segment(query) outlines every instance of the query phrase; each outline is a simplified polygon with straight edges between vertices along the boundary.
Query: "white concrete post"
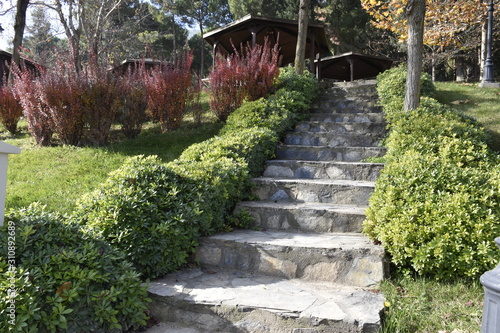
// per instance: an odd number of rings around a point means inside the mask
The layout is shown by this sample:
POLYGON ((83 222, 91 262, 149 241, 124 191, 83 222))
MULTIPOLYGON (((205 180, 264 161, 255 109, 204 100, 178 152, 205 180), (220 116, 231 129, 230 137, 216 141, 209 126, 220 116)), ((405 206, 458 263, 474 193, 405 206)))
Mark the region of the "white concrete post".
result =
POLYGON ((4 142, 0 141, 0 226, 3 226, 6 195, 7 174, 8 164, 8 154, 19 154, 21 150, 17 147, 11 145, 4 142))

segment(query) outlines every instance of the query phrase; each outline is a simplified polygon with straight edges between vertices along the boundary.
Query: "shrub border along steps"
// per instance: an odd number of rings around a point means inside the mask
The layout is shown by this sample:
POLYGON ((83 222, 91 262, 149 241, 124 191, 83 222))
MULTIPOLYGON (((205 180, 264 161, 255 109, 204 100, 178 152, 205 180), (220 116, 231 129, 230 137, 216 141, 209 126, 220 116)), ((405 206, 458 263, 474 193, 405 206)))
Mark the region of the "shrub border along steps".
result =
MULTIPOLYGON (((269 222, 273 220, 264 211, 258 225, 261 230, 242 230, 203 238, 196 252, 196 259, 201 267, 181 271, 153 281, 150 290, 153 303, 150 308, 153 314, 164 322, 190 323, 192 329, 197 331, 224 332, 298 332, 302 330, 309 332, 377 332, 380 326, 380 313, 385 305, 383 295, 365 288, 375 288, 384 275, 386 269, 383 249, 370 243, 368 239, 360 234, 364 208, 368 201, 368 195, 373 189, 373 182, 366 181, 361 175, 374 178, 373 171, 358 171, 366 167, 377 170, 381 165, 355 162, 350 169, 347 162, 320 162, 334 177, 348 178, 343 180, 323 179, 311 179, 312 169, 303 168, 299 175, 306 174, 308 179, 284 178, 280 171, 272 170, 273 161, 268 161, 266 172, 271 178, 256 178, 254 192, 262 201, 240 203, 239 207, 249 208, 252 204, 260 212, 260 205, 273 206, 279 226, 269 222), (305 219, 311 220, 309 234, 300 229, 301 223, 290 223, 296 216, 289 215, 290 221, 282 215, 281 205, 298 206, 292 198, 299 190, 294 186, 300 182, 305 192, 314 193, 323 192, 323 200, 317 197, 305 199, 316 201, 331 201, 336 198, 337 204, 307 202, 299 205, 315 207, 305 219), (278 183, 285 182, 285 191, 277 188, 265 192, 258 183, 278 183), (335 212, 330 216, 339 217, 345 221, 354 220, 354 224, 343 226, 342 222, 320 217, 329 211, 335 212), (339 224, 337 232, 322 234, 325 230, 316 230, 317 223, 328 229, 335 228, 334 224, 339 224), (343 188, 354 190, 355 194, 335 194, 343 188), (364 191, 365 186, 370 190, 361 198, 356 194, 358 190, 364 191), (333 183, 334 190, 315 189, 322 184, 328 188, 333 183), (351 174, 362 179, 351 180, 351 174), (338 172, 338 166, 344 169, 343 174, 338 172), (282 193, 280 197, 274 197, 273 193, 282 193), (351 227, 351 233, 341 233, 351 227), (273 229, 287 225, 283 230, 273 229), (345 201, 359 205, 346 205, 345 201)), ((361 112, 353 107, 356 103, 329 91, 337 101, 346 100, 350 107, 338 106, 333 112, 361 112)), ((291 166, 299 164, 321 164, 317 162, 289 161, 291 166)), ((370 96, 374 91, 369 89, 363 96, 370 96)), ((332 112, 331 108, 317 112, 332 112)), ((255 212, 252 208, 249 213, 255 217, 255 212)), ((299 221, 306 215, 300 212, 299 221)), ((302 123, 296 127, 296 131, 303 127, 302 123)), ((367 107, 360 101, 363 110, 367 107)))
POLYGON ((403 272, 444 280, 462 277, 476 279, 483 273, 493 268, 498 262, 498 250, 494 240, 500 233, 500 157, 488 147, 488 137, 484 129, 474 120, 433 100, 435 89, 429 75, 422 75, 422 95, 420 107, 409 112, 403 111, 406 72, 404 67, 397 67, 379 75, 377 89, 390 131, 385 143, 387 148, 386 163, 377 182, 376 188, 370 199, 370 205, 364 225, 364 232, 375 241, 379 241, 390 254, 392 262, 403 272))

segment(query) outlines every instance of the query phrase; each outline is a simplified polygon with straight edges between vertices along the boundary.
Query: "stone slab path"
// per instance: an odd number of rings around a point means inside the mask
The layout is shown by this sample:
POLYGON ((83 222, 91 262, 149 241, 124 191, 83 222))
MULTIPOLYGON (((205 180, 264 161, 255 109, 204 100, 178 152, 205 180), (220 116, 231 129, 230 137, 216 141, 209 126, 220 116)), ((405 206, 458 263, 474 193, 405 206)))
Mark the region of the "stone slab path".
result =
POLYGON ((388 270, 383 248, 370 242, 361 232, 366 207, 383 164, 365 162, 365 158, 383 156, 386 150, 377 146, 383 136, 385 127, 376 94, 374 81, 359 81, 350 83, 328 83, 312 108, 309 121, 300 122, 276 149, 276 159, 268 161, 263 176, 254 179, 255 187, 253 193, 258 200, 239 203, 236 210, 245 210, 254 218, 253 230, 239 230, 204 238, 197 249, 195 258, 200 267, 183 270, 151 282, 149 293, 153 301, 149 311, 162 323, 150 329, 148 333, 172 332, 179 333, 218 332, 237 333, 374 333, 380 329, 385 297, 376 289, 388 270))

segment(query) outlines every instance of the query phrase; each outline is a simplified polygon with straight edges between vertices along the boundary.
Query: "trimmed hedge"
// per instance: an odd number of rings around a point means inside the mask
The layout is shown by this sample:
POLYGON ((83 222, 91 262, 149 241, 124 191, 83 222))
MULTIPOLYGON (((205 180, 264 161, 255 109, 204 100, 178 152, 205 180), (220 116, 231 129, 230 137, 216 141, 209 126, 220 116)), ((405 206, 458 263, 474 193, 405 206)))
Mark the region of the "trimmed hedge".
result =
MULTIPOLYGON (((401 76, 401 68, 386 72, 377 79, 385 114, 391 130, 386 141, 387 148, 386 163, 377 182, 364 223, 364 232, 374 240, 380 241, 392 257, 392 262, 407 272, 415 272, 421 275, 431 275, 439 279, 449 279, 461 276, 475 278, 493 267, 498 261, 498 250, 493 239, 500 234, 500 179, 499 157, 488 149, 486 132, 474 121, 428 97, 423 97, 419 109, 408 112, 403 111, 401 95, 396 91, 404 91, 404 82, 396 79, 401 76)), ((424 84, 430 86, 429 79, 423 78, 424 84)), ((429 88, 430 93, 435 89, 429 88)))
POLYGON ((101 332, 120 332, 146 324, 147 288, 142 282, 123 253, 111 247, 104 241, 90 237, 81 230, 80 226, 73 223, 66 223, 64 216, 45 212, 35 205, 6 216, 4 226, 0 228, 0 332, 70 332, 74 333, 101 332), (13 287, 17 290, 11 295, 13 287), (15 315, 11 310, 15 306, 15 315))
POLYGON ((176 160, 167 164, 162 164, 153 157, 136 157, 131 159, 121 168, 111 175, 110 179, 97 190, 81 199, 74 215, 79 223, 87 226, 88 232, 95 233, 126 253, 137 269, 146 277, 153 278, 175 270, 182 266, 196 246, 200 236, 212 234, 217 231, 231 229, 231 222, 240 227, 244 218, 229 218, 235 204, 248 196, 250 185, 250 177, 261 172, 265 161, 271 157, 279 139, 298 117, 300 113, 306 111, 309 103, 315 96, 317 82, 311 74, 297 75, 290 69, 283 69, 278 81, 280 85, 274 96, 245 104, 228 119, 219 136, 190 147, 176 160))

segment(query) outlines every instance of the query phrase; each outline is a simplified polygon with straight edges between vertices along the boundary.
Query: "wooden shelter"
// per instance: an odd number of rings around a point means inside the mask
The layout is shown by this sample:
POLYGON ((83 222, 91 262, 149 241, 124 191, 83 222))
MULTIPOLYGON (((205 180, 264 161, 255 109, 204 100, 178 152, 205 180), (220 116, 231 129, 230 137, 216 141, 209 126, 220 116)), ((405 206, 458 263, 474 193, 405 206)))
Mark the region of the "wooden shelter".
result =
MULTIPOLYGON (((6 51, 0 50, 0 87, 3 83, 3 78, 7 76, 9 72, 8 64, 9 66, 12 60, 12 54, 6 51)), ((29 70, 35 72, 33 73, 38 73, 38 70, 35 63, 23 58, 21 58, 21 61, 24 66, 29 70)))
MULTIPOLYGON (((298 32, 298 21, 264 17, 249 14, 227 25, 209 32, 205 34, 204 39, 213 46, 214 59, 217 52, 226 55, 234 52, 234 48, 239 49, 241 45, 245 46, 248 45, 263 44, 266 37, 273 43, 279 40, 279 46, 281 50, 282 60, 281 65, 285 66, 294 63, 298 32)), ((331 53, 330 52, 323 24, 309 23, 308 28, 308 36, 306 44, 306 57, 310 57, 312 69, 315 57, 331 53)))
MULTIPOLYGON (((295 59, 295 52, 298 36, 298 21, 257 16, 249 14, 227 25, 209 32, 205 34, 204 38, 213 48, 214 60, 216 54, 220 53, 225 56, 234 52, 234 48, 239 49, 241 45, 248 45, 263 44, 266 37, 273 43, 279 40, 279 46, 281 50, 282 59, 281 66, 293 64, 295 59)), ((332 56, 329 48, 325 30, 322 24, 314 23, 309 23, 305 55, 310 58, 310 71, 315 74, 319 79, 324 78, 346 81, 374 77, 392 66, 392 60, 386 57, 365 55, 351 52, 332 56)))
POLYGON ((379 56, 371 56, 350 52, 342 54, 326 57, 316 60, 316 64, 317 76, 320 78, 326 78, 344 81, 351 81, 360 79, 376 77, 380 73, 390 68, 393 62, 390 58, 379 56))

